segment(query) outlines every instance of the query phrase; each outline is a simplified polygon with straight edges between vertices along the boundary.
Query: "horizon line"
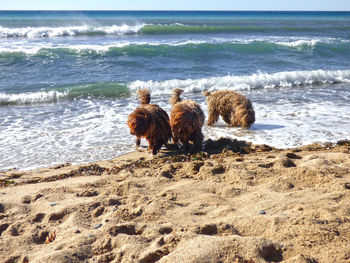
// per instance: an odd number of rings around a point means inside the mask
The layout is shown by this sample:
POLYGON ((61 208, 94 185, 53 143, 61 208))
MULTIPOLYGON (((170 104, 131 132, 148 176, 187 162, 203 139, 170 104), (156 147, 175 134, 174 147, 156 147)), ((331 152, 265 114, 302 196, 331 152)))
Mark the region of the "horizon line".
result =
POLYGON ((195 12, 193 11, 200 12, 350 12, 350 8, 349 10, 250 10, 246 9, 238 10, 224 10, 220 9, 214 10, 209 10, 187 9, 173 9, 175 10, 167 9, 116 9, 3 9, 5 10, 0 10, 0 12, 13 11, 66 11, 70 12, 75 11, 99 11, 103 12, 108 11, 115 12, 113 11, 129 12, 134 11, 141 12, 145 12, 149 11, 154 12, 195 12))

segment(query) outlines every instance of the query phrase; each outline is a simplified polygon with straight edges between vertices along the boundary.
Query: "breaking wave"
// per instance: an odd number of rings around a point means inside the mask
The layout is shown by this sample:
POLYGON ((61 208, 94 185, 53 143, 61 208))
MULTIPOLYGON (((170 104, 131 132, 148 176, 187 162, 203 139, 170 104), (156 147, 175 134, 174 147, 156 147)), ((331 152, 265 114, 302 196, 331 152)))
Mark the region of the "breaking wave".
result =
POLYGON ((331 38, 299 39, 278 39, 274 38, 268 39, 235 39, 213 38, 202 40, 178 40, 139 42, 127 41, 123 40, 106 44, 94 44, 82 43, 68 44, 62 43, 56 44, 48 43, 42 44, 17 42, 10 45, 6 44, 0 44, 0 56, 5 57, 28 55, 50 56, 53 55, 57 56, 76 55, 93 55, 97 54, 117 56, 120 55, 155 56, 161 55, 168 56, 199 54, 212 51, 219 52, 240 52, 258 54, 267 54, 282 48, 285 52, 289 50, 294 53, 295 49, 301 51, 307 51, 311 50, 315 53, 321 55, 330 51, 348 55, 350 51, 350 41, 346 40, 331 38))
POLYGON ((70 100, 84 98, 113 98, 124 97, 129 95, 129 91, 128 87, 124 84, 117 83, 111 82, 103 82, 99 83, 94 83, 78 85, 66 86, 57 88, 50 90, 46 90, 34 92, 14 93, 0 93, 0 105, 4 106, 9 105, 41 104, 44 103, 55 103, 59 101, 66 100, 70 100))
POLYGON ((140 88, 146 88, 151 90, 153 94, 169 94, 175 88, 181 88, 188 92, 200 92, 206 90, 211 90, 209 91, 226 89, 233 90, 248 90, 262 88, 289 88, 297 86, 316 85, 327 84, 346 83, 350 82, 350 70, 315 70, 313 71, 294 71, 273 73, 271 74, 258 72, 258 73, 246 76, 230 76, 195 79, 178 80, 178 79, 163 81, 137 81, 130 83, 129 88, 134 92, 140 88))
POLYGON ((244 76, 228 76, 197 79, 189 79, 183 80, 175 79, 163 81, 136 81, 128 83, 124 83, 106 82, 67 86, 44 91, 21 93, 16 94, 0 93, 0 105, 18 105, 29 104, 54 103, 63 100, 69 100, 83 98, 118 98, 137 94, 137 89, 148 88, 153 95, 169 95, 174 88, 181 88, 188 92, 200 92, 206 90, 221 90, 225 89, 234 90, 249 90, 263 88, 267 89, 278 88, 289 88, 299 86, 344 83, 350 83, 350 70, 315 70, 313 71, 299 71, 281 72, 269 74, 260 72, 255 74, 244 76))
POLYGON ((10 38, 23 37, 30 38, 55 37, 68 36, 91 35, 122 35, 135 34, 139 32, 142 27, 144 27, 144 24, 136 25, 129 25, 124 24, 120 25, 104 26, 96 27, 85 25, 79 26, 57 27, 28 27, 12 28, 8 28, 0 26, 0 38, 10 38))
MULTIPOLYGON (((316 28, 282 27, 275 26, 271 27, 266 26, 240 25, 185 25, 180 23, 168 24, 148 24, 144 23, 136 24, 124 24, 126 23, 118 25, 99 26, 89 25, 64 26, 54 27, 47 26, 35 27, 6 27, 0 26, 0 38, 19 38, 17 37, 33 38, 75 36, 86 35, 84 36, 107 35, 132 35, 136 34, 147 35, 158 35, 181 34, 201 34, 224 33, 255 33, 274 32, 279 30, 284 32, 288 31, 293 32, 314 32, 318 30, 327 31, 335 28, 324 28, 320 29, 316 28)), ((349 28, 345 27, 340 30, 348 30, 349 28)))

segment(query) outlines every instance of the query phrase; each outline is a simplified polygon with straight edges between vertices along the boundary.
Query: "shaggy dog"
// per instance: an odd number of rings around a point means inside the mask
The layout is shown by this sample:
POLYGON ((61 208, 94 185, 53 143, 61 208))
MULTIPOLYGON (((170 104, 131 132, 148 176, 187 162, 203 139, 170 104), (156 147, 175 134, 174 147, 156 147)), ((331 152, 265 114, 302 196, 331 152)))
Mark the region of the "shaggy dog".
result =
POLYGON ((130 134, 137 136, 136 145, 139 146, 142 137, 145 137, 149 145, 148 149, 151 150, 153 155, 156 155, 163 145, 167 143, 172 137, 168 114, 161 108, 157 105, 153 104, 149 104, 150 102, 150 93, 147 89, 143 89, 138 91, 139 96, 141 105, 137 108, 129 115, 127 120, 127 124, 130 130, 130 134))
POLYGON ((233 91, 225 90, 220 91, 216 91, 211 93, 207 91, 203 92, 203 95, 207 97, 208 111, 209 114, 208 119, 208 126, 212 126, 216 122, 218 121, 220 115, 226 123, 231 125, 234 127, 238 127, 249 128, 255 121, 255 113, 251 101, 247 98, 241 94, 233 91))
POLYGON ((202 127, 204 123, 205 118, 204 113, 198 104, 192 100, 187 100, 181 101, 180 94, 184 91, 181 89, 174 89, 170 102, 172 106, 170 117, 170 123, 173 134, 174 142, 176 145, 179 139, 187 152, 190 150, 190 142, 194 143, 193 144, 193 152, 197 151, 201 149, 201 145, 204 137, 202 133, 202 127))

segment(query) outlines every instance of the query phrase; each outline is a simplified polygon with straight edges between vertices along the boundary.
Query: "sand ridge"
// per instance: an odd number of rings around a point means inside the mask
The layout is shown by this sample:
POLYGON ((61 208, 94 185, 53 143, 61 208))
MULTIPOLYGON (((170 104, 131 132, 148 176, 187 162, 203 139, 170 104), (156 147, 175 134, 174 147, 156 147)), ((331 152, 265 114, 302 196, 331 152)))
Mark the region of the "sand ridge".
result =
POLYGON ((145 151, 137 151, 111 160, 81 165, 64 164, 59 166, 23 172, 11 171, 0 173, 0 262, 199 262, 243 262, 247 263, 270 262, 350 262, 350 143, 346 141, 323 145, 315 144, 293 149, 277 149, 264 145, 255 145, 235 140, 221 139, 217 141, 207 141, 203 152, 194 155, 174 154, 174 150, 164 150, 155 158, 145 151))

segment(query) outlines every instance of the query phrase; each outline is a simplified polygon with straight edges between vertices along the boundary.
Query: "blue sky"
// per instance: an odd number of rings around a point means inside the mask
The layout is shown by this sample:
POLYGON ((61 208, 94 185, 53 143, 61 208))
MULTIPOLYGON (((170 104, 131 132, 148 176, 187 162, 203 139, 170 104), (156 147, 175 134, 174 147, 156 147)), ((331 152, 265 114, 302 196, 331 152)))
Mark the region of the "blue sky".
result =
POLYGON ((305 10, 340 11, 350 11, 350 0, 238 0, 173 0, 169 1, 165 0, 82 0, 58 0, 54 1, 46 0, 0 0, 0 10, 298 10, 296 11, 305 10))

